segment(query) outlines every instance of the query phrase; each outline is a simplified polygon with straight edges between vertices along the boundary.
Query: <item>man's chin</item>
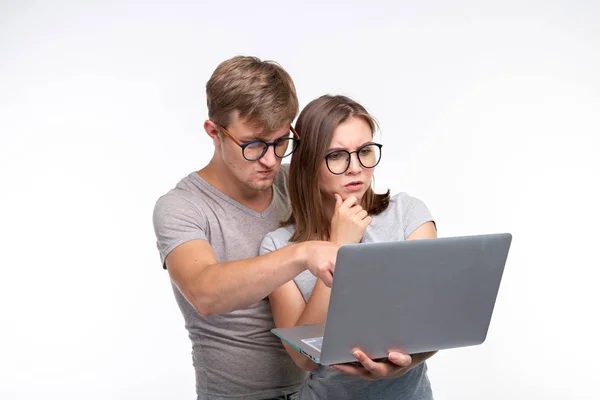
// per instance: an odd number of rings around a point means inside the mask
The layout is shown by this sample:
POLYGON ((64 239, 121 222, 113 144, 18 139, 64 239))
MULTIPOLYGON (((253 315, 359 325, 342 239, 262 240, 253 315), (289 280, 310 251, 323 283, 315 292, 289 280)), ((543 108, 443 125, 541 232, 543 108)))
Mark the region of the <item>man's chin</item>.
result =
POLYGON ((253 190, 260 191, 264 191, 269 189, 273 186, 274 180, 275 179, 267 179, 269 180, 251 181, 246 183, 247 187, 253 190))

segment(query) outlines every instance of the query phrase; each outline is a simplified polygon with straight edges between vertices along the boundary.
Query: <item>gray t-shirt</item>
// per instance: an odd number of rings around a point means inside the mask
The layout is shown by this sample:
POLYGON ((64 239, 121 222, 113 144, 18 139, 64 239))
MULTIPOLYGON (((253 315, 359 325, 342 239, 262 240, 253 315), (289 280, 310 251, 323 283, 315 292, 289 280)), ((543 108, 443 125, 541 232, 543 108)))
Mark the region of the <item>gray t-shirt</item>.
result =
MULTIPOLYGON (((182 312, 192 345, 193 364, 196 372, 196 389, 200 399, 262 399, 295 392, 307 374, 293 363, 280 342, 270 331, 274 326, 269 303, 266 298, 245 309, 209 317, 200 316, 179 291, 176 286, 172 285, 177 302, 182 312)), ((154 212, 154 225, 158 247, 163 265, 168 254, 176 247, 190 240, 205 239, 211 244, 218 262, 241 260, 258 256, 261 241, 268 232, 277 228, 282 220, 288 216, 290 211, 287 180, 288 176, 288 165, 283 165, 275 181, 272 204, 262 213, 254 212, 216 189, 194 172, 181 180, 175 187, 157 201, 154 212)))
MULTIPOLYGON (((316 399, 341 399, 380 400, 384 399, 413 400, 429 400, 433 399, 431 388, 427 375, 427 364, 422 363, 400 378, 374 381, 368 381, 362 378, 352 376, 321 366, 309 375, 300 390, 299 400, 316 399)), ((433 220, 429 211, 425 204, 421 201, 404 193, 400 193, 391 197, 388 208, 380 214, 372 217, 372 222, 367 228, 362 240, 363 243, 388 241, 403 241, 420 226, 425 223, 433 220)), ((269 252, 286 246, 290 244, 289 240, 294 231, 294 226, 290 225, 276 230, 268 234, 262 242, 260 253, 265 254, 269 252)), ((306 270, 294 279, 306 302, 309 299, 317 279, 306 270)))

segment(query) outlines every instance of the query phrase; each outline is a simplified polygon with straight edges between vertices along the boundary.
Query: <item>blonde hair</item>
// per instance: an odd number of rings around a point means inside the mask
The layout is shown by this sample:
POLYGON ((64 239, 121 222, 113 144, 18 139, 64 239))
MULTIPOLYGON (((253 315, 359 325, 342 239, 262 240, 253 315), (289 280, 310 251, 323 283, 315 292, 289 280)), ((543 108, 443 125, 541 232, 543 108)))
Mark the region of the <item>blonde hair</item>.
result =
POLYGON ((244 56, 237 56, 221 63, 213 73, 206 85, 206 93, 209 118, 216 123, 227 128, 233 116, 236 111, 240 119, 255 126, 261 126, 265 133, 271 132, 293 121, 298 112, 298 100, 294 84, 289 74, 278 64, 272 61, 262 61, 256 57, 244 56))

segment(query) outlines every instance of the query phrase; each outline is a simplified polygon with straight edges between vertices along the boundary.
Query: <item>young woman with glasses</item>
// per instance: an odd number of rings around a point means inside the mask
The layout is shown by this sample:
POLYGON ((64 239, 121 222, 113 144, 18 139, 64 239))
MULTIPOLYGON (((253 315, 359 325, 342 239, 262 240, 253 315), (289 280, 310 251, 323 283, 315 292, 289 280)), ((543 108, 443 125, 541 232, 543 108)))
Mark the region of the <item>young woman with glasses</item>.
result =
MULTIPOLYGON (((383 146, 372 141, 377 127, 375 120, 360 104, 347 97, 325 95, 309 103, 300 114, 295 129, 300 140, 290 163, 290 195, 292 214, 281 228, 268 234, 261 244, 261 255, 293 243, 311 240, 328 240, 340 245, 352 243, 436 238, 436 229, 431 215, 423 202, 405 193, 390 196, 390 190, 383 194, 375 194, 372 185, 374 170, 381 159, 383 146)), ((299 393, 299 399, 433 399, 425 362, 433 353, 405 355, 391 352, 388 362, 375 362, 357 348, 354 354, 358 362, 330 367, 319 366, 284 343, 287 351, 298 366, 310 372, 299 393), (381 375, 390 378, 377 380, 381 375)), ((269 297, 274 321, 277 328, 325 322, 330 291, 320 280, 305 272, 276 290, 269 297)))

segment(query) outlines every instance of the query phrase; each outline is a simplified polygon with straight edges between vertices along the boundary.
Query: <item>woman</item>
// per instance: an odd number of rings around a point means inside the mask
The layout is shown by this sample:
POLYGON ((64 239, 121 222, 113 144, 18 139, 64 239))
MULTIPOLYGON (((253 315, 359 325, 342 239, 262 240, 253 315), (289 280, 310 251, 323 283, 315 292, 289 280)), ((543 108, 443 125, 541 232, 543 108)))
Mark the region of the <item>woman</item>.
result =
MULTIPOLYGON (((296 242, 310 240, 329 240, 341 245, 351 243, 436 238, 436 230, 428 209, 421 201, 404 193, 391 196, 389 191, 384 194, 375 194, 372 187, 373 170, 380 160, 382 146, 372 141, 376 126, 375 121, 361 105, 346 97, 326 95, 308 104, 299 116, 296 126, 301 142, 292 159, 290 167, 290 194, 292 213, 282 228, 268 234, 260 247, 263 254, 296 242)), ((424 361, 434 353, 412 355, 411 365, 402 371, 402 375, 393 379, 373 380, 368 368, 374 363, 361 352, 354 354, 366 369, 343 365, 330 367, 318 366, 285 343, 286 349, 298 366, 311 372, 299 392, 298 399, 433 399, 424 361)), ((330 289, 308 272, 304 272, 272 293, 269 298, 276 327, 286 327, 325 322, 329 299, 330 289)))

